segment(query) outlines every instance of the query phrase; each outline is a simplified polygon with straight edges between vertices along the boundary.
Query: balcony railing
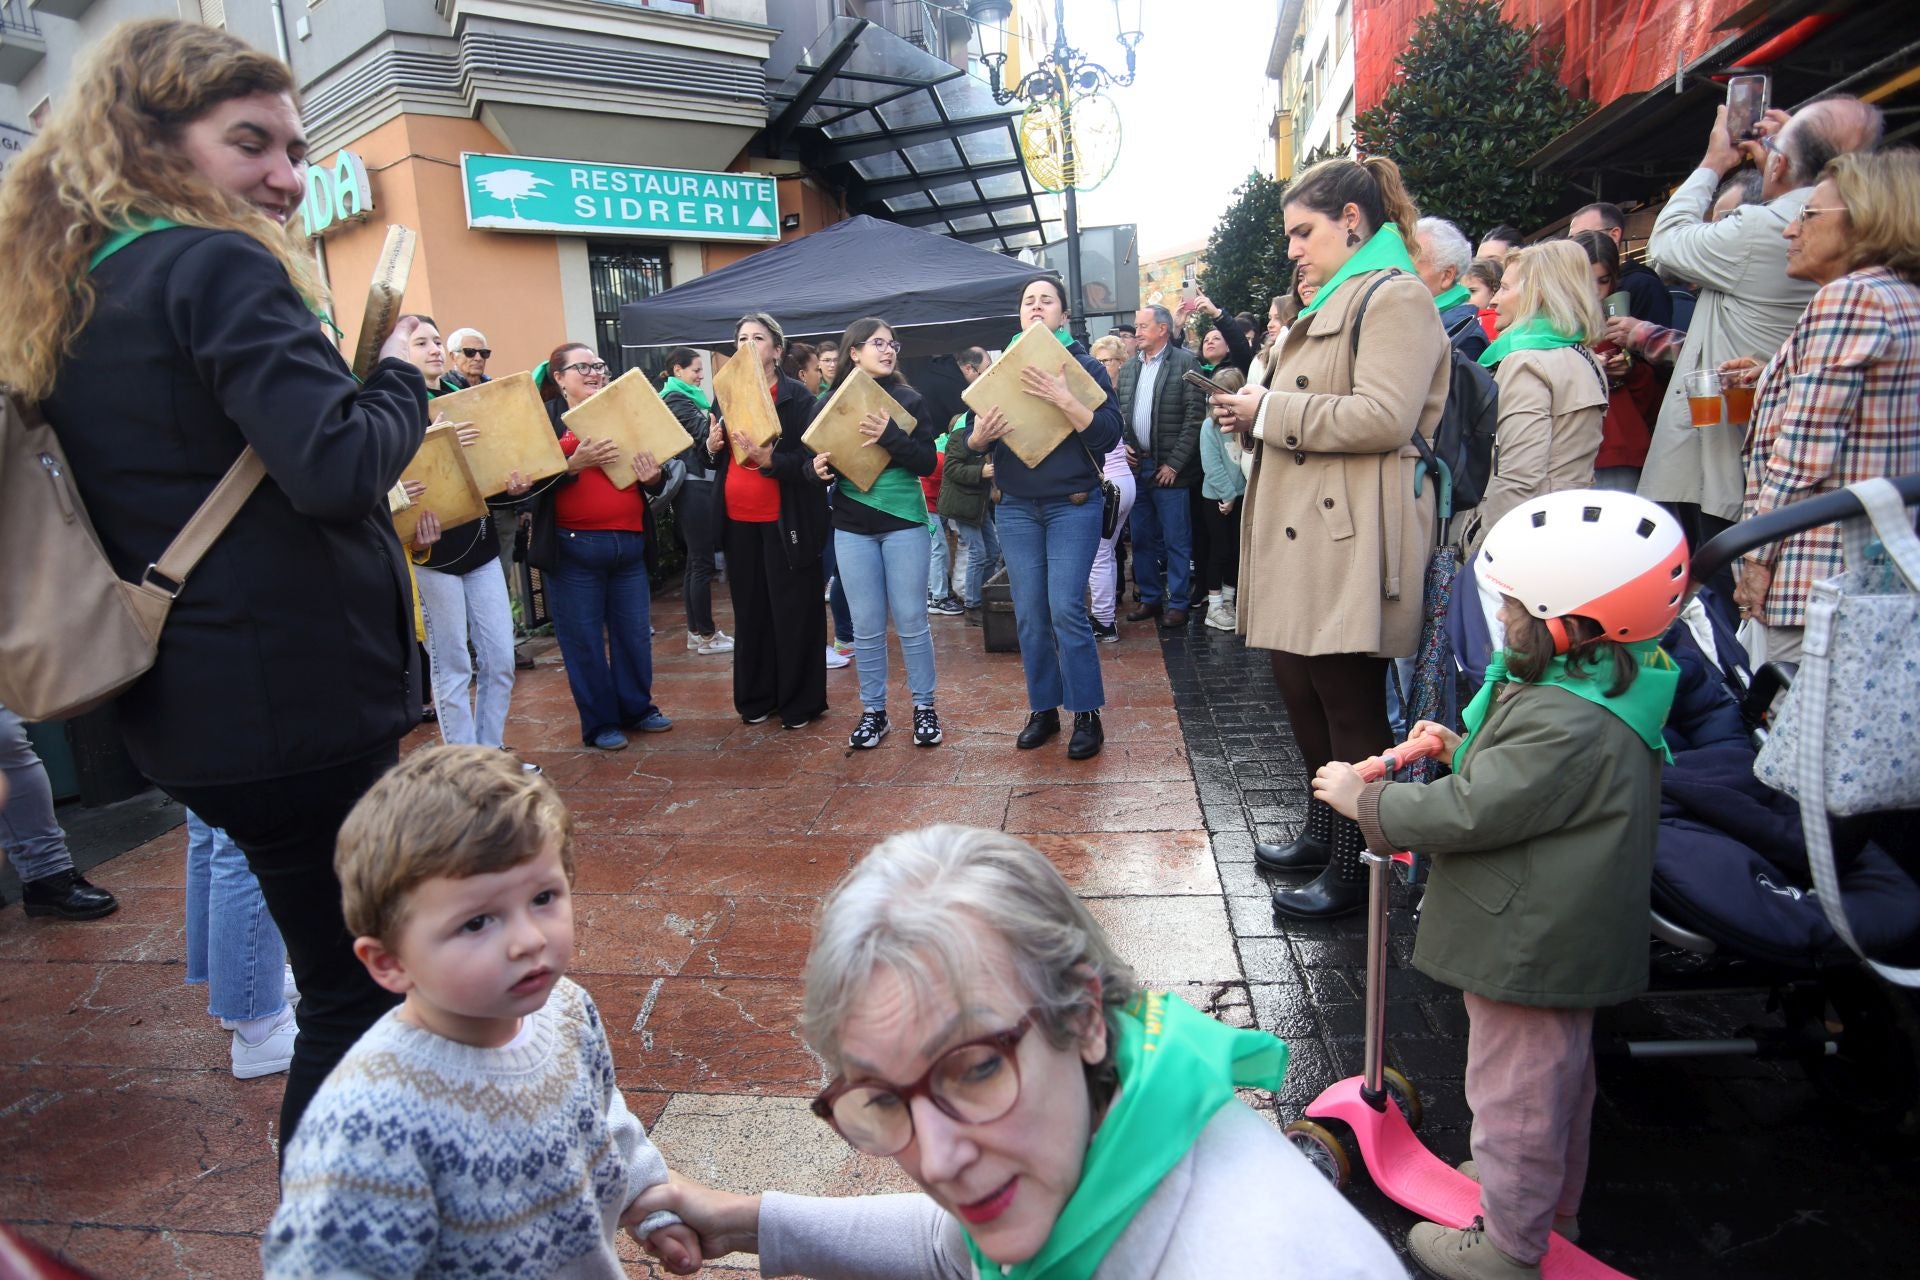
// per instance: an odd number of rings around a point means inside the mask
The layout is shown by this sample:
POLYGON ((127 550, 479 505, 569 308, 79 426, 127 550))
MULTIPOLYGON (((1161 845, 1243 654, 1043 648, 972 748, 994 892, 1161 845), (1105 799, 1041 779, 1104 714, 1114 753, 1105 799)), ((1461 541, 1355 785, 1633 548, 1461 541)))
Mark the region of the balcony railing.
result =
POLYGON ((35 36, 41 35, 36 17, 25 0, 0 0, 0 32, 25 34, 35 36))

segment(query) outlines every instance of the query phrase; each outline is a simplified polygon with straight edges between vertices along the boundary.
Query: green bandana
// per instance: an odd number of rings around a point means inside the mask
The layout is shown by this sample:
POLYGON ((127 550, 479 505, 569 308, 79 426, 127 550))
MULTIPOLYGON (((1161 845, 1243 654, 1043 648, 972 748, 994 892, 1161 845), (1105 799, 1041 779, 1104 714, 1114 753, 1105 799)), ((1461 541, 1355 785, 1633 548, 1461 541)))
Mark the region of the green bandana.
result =
POLYGON ((1549 320, 1542 316, 1534 316, 1501 332, 1498 338, 1478 357, 1478 364, 1491 369, 1512 351, 1529 350, 1541 350, 1583 345, 1583 339, 1568 335, 1554 328, 1549 320))
POLYGON ((1228 1027, 1165 992, 1143 993, 1111 1017, 1120 1086, 1088 1148, 1080 1180, 1040 1252, 1029 1261, 1004 1268, 986 1258, 969 1234, 968 1247, 979 1277, 1003 1276, 1008 1280, 1087 1280, 1166 1174, 1184 1157, 1217 1110, 1233 1101, 1236 1086, 1278 1090, 1289 1059, 1286 1043, 1267 1033, 1228 1027))
MULTIPOLYGON (((1553 658, 1538 685, 1552 685, 1609 710, 1631 726, 1650 749, 1658 751, 1669 764, 1673 758, 1661 732, 1678 688, 1679 669, 1655 639, 1630 643, 1623 646, 1638 659, 1641 668, 1631 686, 1618 697, 1609 697, 1606 692, 1612 681, 1612 663, 1595 663, 1576 675, 1568 670, 1566 654, 1553 658)), ((1491 658, 1483 686, 1463 712, 1463 722, 1468 730, 1454 756, 1454 768, 1464 759, 1469 746, 1491 709, 1499 685, 1513 681, 1508 670, 1508 651, 1503 648, 1491 658)))
POLYGON ((1443 313, 1453 307, 1470 301, 1471 295, 1465 286, 1461 284, 1456 284, 1434 298, 1434 303, 1438 311, 1443 313))
POLYGON ((705 390, 676 376, 669 376, 662 387, 663 395, 677 392, 691 401, 703 411, 711 412, 711 398, 705 390))
MULTIPOLYGON (((1071 348, 1075 341, 1069 328, 1064 326, 1053 330, 1053 334, 1063 346, 1071 348)), ((1020 337, 1024 336, 1025 329, 1014 335, 1006 344, 1005 350, 1010 350, 1020 337)))
POLYGON ((1301 315, 1311 314, 1330 298, 1347 281, 1355 276, 1373 271, 1397 268, 1410 275, 1417 275, 1415 267, 1406 249, 1396 225, 1390 223, 1377 230, 1317 292, 1312 302, 1302 310, 1301 315))

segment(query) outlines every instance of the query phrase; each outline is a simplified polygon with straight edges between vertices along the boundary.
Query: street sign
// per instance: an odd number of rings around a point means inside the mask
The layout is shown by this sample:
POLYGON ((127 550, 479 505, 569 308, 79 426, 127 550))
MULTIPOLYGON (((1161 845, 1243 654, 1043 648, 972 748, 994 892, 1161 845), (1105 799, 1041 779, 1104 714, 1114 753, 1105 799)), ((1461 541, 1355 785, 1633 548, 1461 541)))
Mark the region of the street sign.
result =
POLYGON ((464 153, 460 158, 469 227, 518 232, 642 236, 656 239, 776 241, 780 238, 777 183, 762 175, 665 169, 506 155, 464 153))

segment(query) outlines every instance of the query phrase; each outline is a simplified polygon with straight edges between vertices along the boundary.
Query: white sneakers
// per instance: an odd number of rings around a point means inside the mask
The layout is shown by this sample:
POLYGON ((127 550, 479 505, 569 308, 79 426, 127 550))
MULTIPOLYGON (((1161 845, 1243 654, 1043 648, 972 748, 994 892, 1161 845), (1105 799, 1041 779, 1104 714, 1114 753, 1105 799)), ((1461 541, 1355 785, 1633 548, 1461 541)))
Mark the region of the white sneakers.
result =
POLYGON ((231 1034, 230 1055, 233 1075, 238 1079, 251 1079, 286 1071, 291 1063, 297 1031, 293 1007, 289 1005, 273 1018, 258 1020, 267 1024, 257 1040, 249 1040, 247 1031, 237 1028, 231 1034))
POLYGON ((827 644, 825 651, 825 665, 830 669, 837 669, 847 667, 852 661, 850 656, 842 652, 834 644, 827 644))
POLYGON ((1211 598, 1204 620, 1206 626, 1228 632, 1235 631, 1237 624, 1237 603, 1234 597, 1211 598))
POLYGON ((690 630, 687 635, 687 650, 700 655, 712 655, 730 653, 735 647, 733 639, 717 627, 709 637, 690 630))

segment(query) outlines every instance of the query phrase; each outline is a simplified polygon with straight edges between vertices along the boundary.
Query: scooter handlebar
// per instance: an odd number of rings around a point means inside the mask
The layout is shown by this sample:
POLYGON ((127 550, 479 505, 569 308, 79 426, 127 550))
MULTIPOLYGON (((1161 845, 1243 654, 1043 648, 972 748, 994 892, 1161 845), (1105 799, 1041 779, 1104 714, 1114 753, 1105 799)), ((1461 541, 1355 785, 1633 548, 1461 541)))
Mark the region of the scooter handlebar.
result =
POLYGON ((1419 734, 1385 752, 1358 762, 1353 766, 1364 781, 1372 782, 1406 767, 1416 761, 1438 755, 1443 751, 1443 741, 1436 734, 1419 734))

